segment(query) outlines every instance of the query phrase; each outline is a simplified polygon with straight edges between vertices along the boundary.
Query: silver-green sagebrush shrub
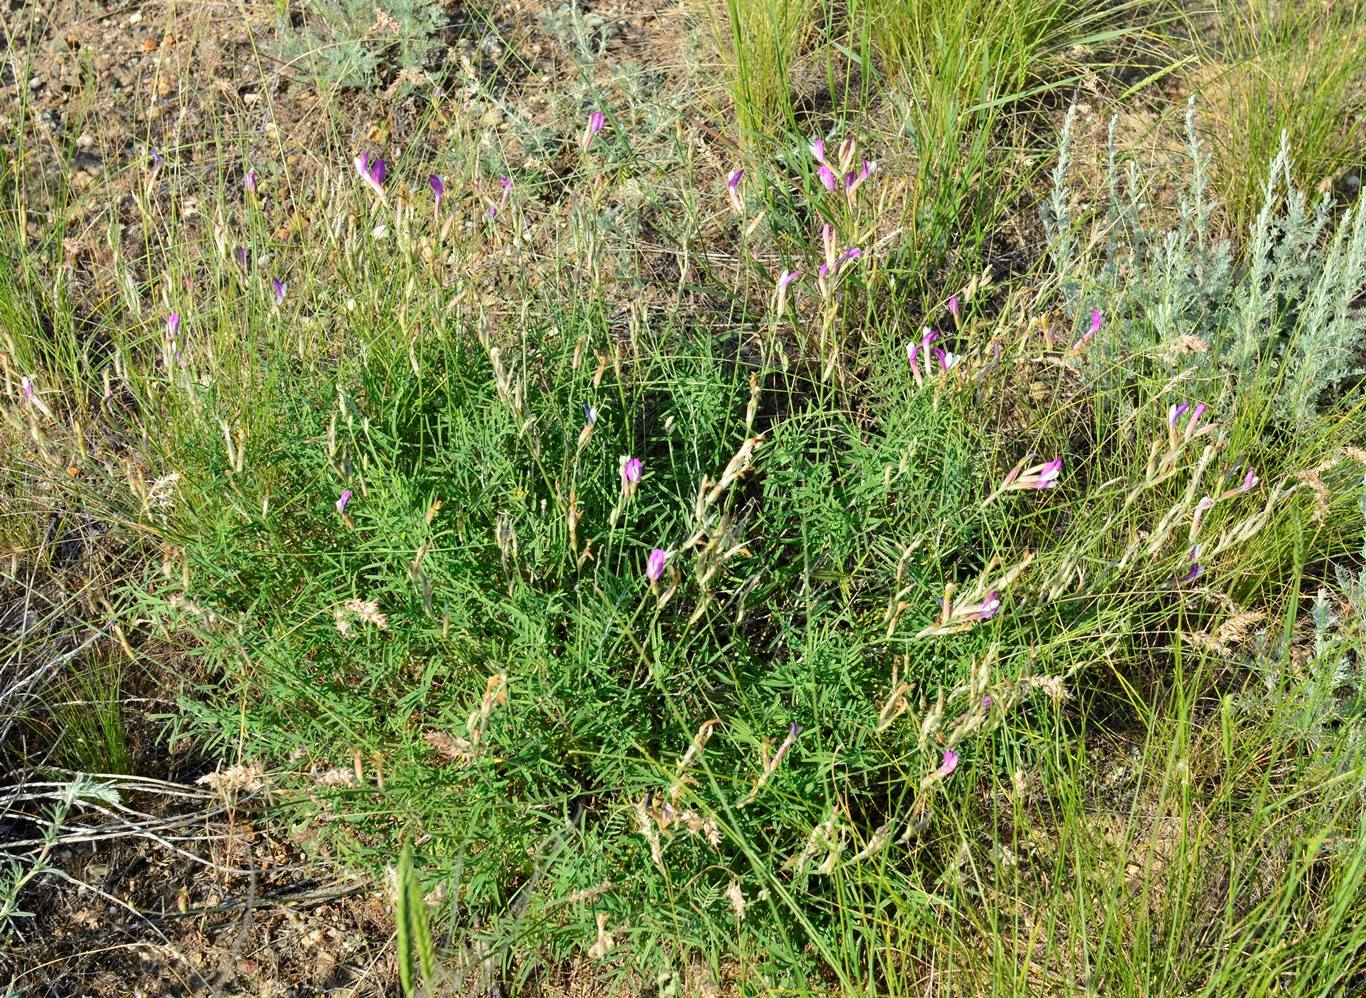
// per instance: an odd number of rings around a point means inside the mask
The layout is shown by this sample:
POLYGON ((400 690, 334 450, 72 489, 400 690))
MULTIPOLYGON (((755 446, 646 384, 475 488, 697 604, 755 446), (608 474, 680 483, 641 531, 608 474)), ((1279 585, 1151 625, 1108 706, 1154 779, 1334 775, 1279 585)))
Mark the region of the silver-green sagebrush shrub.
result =
POLYGON ((301 70, 322 91, 393 86, 401 90, 410 89, 434 56, 440 42, 436 35, 444 17, 436 0, 384 0, 380 4, 362 0, 305 0, 299 6, 303 17, 300 25, 281 24, 278 52, 289 64, 301 70))
POLYGON ((1096 216, 1097 236, 1085 247, 1070 209, 1069 156, 1075 109, 1066 116, 1051 193, 1042 210, 1049 251, 1067 310, 1077 317, 1098 304, 1104 308, 1111 329, 1089 354, 1107 364, 1129 351, 1194 368, 1197 375, 1232 375, 1244 384, 1267 383, 1279 417, 1297 429, 1307 426, 1333 393, 1362 371, 1358 363, 1366 340, 1366 316, 1356 303, 1366 289, 1366 213, 1357 206, 1338 206, 1327 193, 1314 200, 1296 185, 1287 142, 1270 164, 1261 207, 1241 249, 1216 236, 1212 221, 1219 207, 1210 196, 1209 162, 1191 103, 1185 115, 1190 178, 1176 199, 1175 214, 1149 204, 1150 189, 1137 162, 1122 165, 1111 121, 1104 184, 1104 207, 1096 216))

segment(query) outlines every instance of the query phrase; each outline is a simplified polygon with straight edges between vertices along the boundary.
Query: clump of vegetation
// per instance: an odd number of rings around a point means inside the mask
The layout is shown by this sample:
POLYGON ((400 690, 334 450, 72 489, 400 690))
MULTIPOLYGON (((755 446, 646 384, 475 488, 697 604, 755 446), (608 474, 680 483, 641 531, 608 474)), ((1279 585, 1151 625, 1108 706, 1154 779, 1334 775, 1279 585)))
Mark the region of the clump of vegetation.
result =
POLYGON ((399 94, 422 84, 433 59, 442 44, 437 32, 446 20, 439 0, 384 0, 380 4, 366 0, 303 0, 294 12, 298 22, 280 24, 279 56, 320 90, 328 94, 344 89, 387 89, 399 94))
MULTIPOLYGON (((1041 129, 1077 39, 1098 45, 1129 30, 1073 4, 859 3, 824 23, 796 5, 728 3, 740 139, 715 143, 656 80, 600 81, 610 30, 567 7, 540 18, 594 75, 559 88, 554 119, 490 131, 439 108, 392 162, 375 148, 270 198, 253 169, 241 183, 154 163, 139 180, 142 248, 115 241, 113 295, 79 325, 64 298, 30 302, 34 257, 2 270, 4 438, 26 469, 1 468, 12 581, 36 570, 40 517, 84 503, 137 558, 84 647, 43 622, 65 677, 95 676, 100 710, 67 720, 57 762, 78 765, 125 743, 117 704, 126 660, 176 677, 158 719, 168 741, 222 761, 234 809, 252 792, 320 854, 392 882, 401 988, 531 987, 576 962, 606 983, 712 993, 724 980, 767 991, 1261 993, 1308 980, 1311 994, 1354 987, 1366 941, 1366 776, 1360 707, 1366 418, 1359 382, 1366 227, 1356 206, 1303 193, 1289 139, 1255 166, 1264 196, 1246 240, 1219 235, 1231 213, 1188 105, 1186 176, 1147 173, 1112 132, 1096 189, 1075 190, 1075 111, 1030 145, 1017 112, 1041 129), (783 68, 798 49, 844 46, 840 56, 916 95, 901 133, 798 121, 783 68), (1035 256, 1014 270, 980 269, 1007 197, 996 143, 1035 163, 1058 154, 1035 256), (182 204, 216 205, 212 241, 182 204)), ((0 878, 0 905, 13 912, 68 812, 97 798, 67 790, 44 838, 0 878)), ((26 616, 13 661, 39 646, 26 616)))
MULTIPOLYGON (((1114 333, 1093 356, 1113 364, 1117 353, 1132 352, 1158 360, 1169 369, 1187 369, 1202 376, 1226 375, 1266 384, 1256 397, 1267 421, 1305 430, 1317 420, 1326 399, 1359 374, 1366 341, 1366 316, 1358 303, 1366 288, 1366 213, 1351 207, 1342 212, 1327 192, 1313 199, 1295 183, 1287 136, 1264 174, 1262 203, 1240 254, 1216 232, 1212 221, 1218 208, 1210 192, 1209 157, 1197 132, 1193 100, 1185 119, 1191 174, 1169 227, 1164 227, 1163 212, 1150 210, 1138 164, 1121 165, 1112 123, 1104 185, 1109 202, 1094 209, 1103 219, 1103 237, 1094 248, 1082 251, 1072 225, 1065 163, 1072 116, 1063 129, 1064 150, 1044 214, 1050 250, 1071 314, 1080 315, 1087 300, 1108 300, 1114 333)), ((1114 370, 1124 378, 1130 371, 1126 364, 1114 370)))

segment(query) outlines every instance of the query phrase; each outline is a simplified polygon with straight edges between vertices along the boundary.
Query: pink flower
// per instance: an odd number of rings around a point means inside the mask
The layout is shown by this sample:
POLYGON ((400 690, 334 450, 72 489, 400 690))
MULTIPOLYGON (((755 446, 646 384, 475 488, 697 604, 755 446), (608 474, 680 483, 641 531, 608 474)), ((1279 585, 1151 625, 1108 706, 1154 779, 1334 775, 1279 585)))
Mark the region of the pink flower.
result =
POLYGON ((652 583, 657 583, 663 574, 668 553, 664 549, 656 548, 651 551, 647 561, 646 577, 652 583))
POLYGON ((1088 330, 1073 344, 1072 349, 1075 352, 1082 350, 1101 328, 1103 320, 1101 312, 1097 309, 1092 308, 1090 315, 1090 322, 1088 330))
POLYGON ((788 290, 789 286, 802 276, 802 272, 784 270, 780 274, 776 284, 776 306, 775 311, 780 314, 785 310, 788 290))
POLYGON ((605 117, 602 111, 595 109, 590 113, 582 141, 582 148, 586 152, 589 148, 594 138, 603 128, 605 124, 605 117))
POLYGON ((845 193, 852 201, 852 196, 857 190, 876 170, 876 163, 865 160, 862 163, 862 168, 858 174, 848 173, 845 178, 845 193))
POLYGON ((1062 465, 1062 458, 1058 458, 1046 463, 1035 469, 1035 475, 1033 487, 1037 489, 1052 488, 1056 485, 1062 465))
POLYGON ((924 376, 917 361, 918 355, 920 351, 920 345, 915 341, 909 341, 906 346, 906 356, 916 382, 921 385, 924 381, 924 376))
POLYGON ((1000 607, 1000 600, 997 592, 993 591, 987 594, 986 599, 982 602, 980 610, 980 616, 983 621, 988 620, 996 614, 1000 607))
POLYGON ((181 324, 181 316, 176 312, 171 312, 167 318, 167 339, 173 343, 177 339, 181 324))
POLYGON ((823 164, 825 163, 825 144, 823 138, 815 138, 809 145, 810 151, 814 159, 823 164))
POLYGON ((1212 431, 1212 424, 1202 425, 1201 421, 1207 409, 1206 403, 1198 403, 1193 408, 1187 403, 1170 406, 1168 416, 1169 428, 1172 432, 1173 442, 1175 442, 1177 425, 1183 416, 1187 416, 1186 425, 1183 435, 1184 440, 1188 441, 1201 434, 1212 431))
POLYGON ((352 491, 349 489, 344 489, 341 494, 335 505, 339 514, 344 514, 352 496, 352 491))
POLYGON ((354 161, 355 168, 361 180, 383 199, 383 183, 387 175, 387 167, 383 159, 377 157, 372 160, 368 151, 357 156, 354 161))
POLYGON ((34 383, 31 377, 24 375, 21 379, 21 394, 24 399, 31 400, 34 396, 34 383))
POLYGON ((933 354, 938 361, 944 371, 949 370, 961 361, 961 356, 945 350, 941 348, 933 348, 933 354))
POLYGON ((1009 473, 998 488, 985 502, 990 502, 1005 491, 1024 490, 1050 489, 1056 486, 1063 463, 1062 458, 1057 459, 1025 469, 1023 460, 1009 473))
POLYGON ((622 479, 624 489, 632 492, 641 480, 643 472, 643 465, 640 459, 623 455, 620 464, 620 475, 622 479))
POLYGON ((959 297, 955 292, 948 300, 947 307, 952 317, 956 320, 960 318, 960 306, 959 297))
POLYGON ((838 179, 832 170, 828 166, 822 165, 818 171, 818 177, 821 183, 827 192, 834 192, 838 183, 838 179))
POLYGON ((243 180, 243 185, 248 194, 256 194, 258 191, 258 175, 254 169, 249 169, 245 174, 243 180))
POLYGON ((1237 489, 1237 493, 1244 493, 1249 491, 1257 484, 1259 480, 1253 468, 1249 467, 1241 485, 1237 489))
POLYGON ((936 773, 939 777, 944 778, 952 774, 956 769, 959 762, 959 757, 957 753, 951 749, 946 749, 944 753, 943 760, 936 773))
POLYGON ((727 183, 727 191, 733 210, 738 214, 743 213, 743 202, 739 194, 738 189, 743 179, 745 171, 740 167, 728 174, 727 183))

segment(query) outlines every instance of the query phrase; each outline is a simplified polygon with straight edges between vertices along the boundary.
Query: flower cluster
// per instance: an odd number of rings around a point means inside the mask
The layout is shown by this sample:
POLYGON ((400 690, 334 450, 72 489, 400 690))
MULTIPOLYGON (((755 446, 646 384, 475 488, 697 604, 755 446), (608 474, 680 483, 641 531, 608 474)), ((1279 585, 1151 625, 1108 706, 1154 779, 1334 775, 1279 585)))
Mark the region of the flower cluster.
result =
POLYGON ((813 140, 809 147, 812 156, 818 164, 817 176, 826 192, 841 194, 849 205, 854 205, 856 192, 876 171, 876 163, 859 157, 856 138, 849 137, 840 142, 834 163, 827 158, 825 141, 820 138, 813 140))
POLYGON ((832 293, 834 283, 847 266, 862 256, 862 250, 858 247, 850 247, 840 248, 832 226, 825 224, 822 231, 822 241, 823 261, 818 270, 818 284, 822 297, 829 298, 832 293))
POLYGON ((922 384, 929 378, 937 374, 949 371, 961 361, 961 356, 932 345, 941 334, 926 327, 919 342, 913 341, 907 344, 906 349, 907 359, 917 384, 922 384))

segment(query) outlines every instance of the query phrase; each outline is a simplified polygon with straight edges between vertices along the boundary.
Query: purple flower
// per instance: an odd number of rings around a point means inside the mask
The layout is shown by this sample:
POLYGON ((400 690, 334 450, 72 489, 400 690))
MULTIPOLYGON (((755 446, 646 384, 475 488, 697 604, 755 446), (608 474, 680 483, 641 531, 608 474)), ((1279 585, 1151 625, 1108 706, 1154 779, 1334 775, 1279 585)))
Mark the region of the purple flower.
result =
POLYGON ((243 180, 243 185, 248 194, 256 194, 258 191, 258 183, 259 179, 258 175, 254 169, 249 169, 245 174, 243 180))
POLYGON ((234 255, 237 262, 243 269, 247 269, 250 265, 250 251, 245 247, 238 247, 234 255))
POLYGON ((1041 466, 1037 471, 1033 487, 1037 489, 1052 488, 1056 485, 1063 462, 1060 457, 1041 466))
POLYGON ((926 372, 922 372, 919 359, 922 352, 927 359, 924 363, 928 364, 928 358, 931 354, 931 344, 938 338, 939 334, 925 326, 922 333, 922 338, 918 344, 913 341, 907 344, 906 351, 907 357, 917 384, 923 384, 926 372))
POLYGON ((809 145, 809 149, 814 159, 821 163, 825 163, 825 144, 823 139, 818 137, 812 140, 809 145))
POLYGON ((582 407, 584 414, 587 426, 591 427, 595 425, 597 414, 597 409, 585 403, 582 407))
POLYGON ((1202 545, 1196 545, 1190 549, 1189 555, 1191 560, 1190 567, 1186 574, 1175 581, 1182 583, 1188 583, 1193 581, 1201 575, 1203 569, 1198 560, 1202 550, 1202 545))
POLYGON ((997 592, 991 591, 981 605, 980 616, 983 621, 988 620, 997 613, 1000 607, 1000 600, 997 592))
POLYGON ((802 272, 785 270, 780 273, 776 286, 776 312, 781 313, 785 310, 788 289, 790 285, 802 276, 802 272))
POLYGON ((957 753, 951 749, 946 749, 944 753, 943 760, 936 772, 939 777, 946 777, 952 774, 957 768, 959 761, 959 757, 957 753))
POLYGON ((435 202, 438 208, 445 193, 444 183, 439 175, 433 174, 429 176, 429 183, 434 195, 435 202))
POLYGON ((960 318, 960 306, 959 297, 955 292, 948 300, 947 307, 952 317, 956 320, 960 318))
POLYGON ((596 109, 590 113, 582 142, 582 148, 586 153, 594 138, 603 128, 605 124, 605 117, 602 111, 596 109))
POLYGON ((992 697, 989 695, 983 695, 981 702, 981 707, 984 711, 990 709, 992 702, 992 697))
POLYGON ((737 168, 728 175, 727 182, 727 192, 733 209, 737 214, 743 212, 743 202, 739 194, 738 189, 743 179, 745 171, 741 168, 737 168))
POLYGON ((1259 480, 1255 473, 1255 468, 1249 467, 1241 485, 1235 490, 1239 493, 1244 493, 1249 491, 1256 485, 1259 480))
POLYGON ((21 379, 21 394, 24 399, 32 399, 34 395, 34 384, 32 378, 24 375, 21 379))
POLYGON ((339 514, 344 514, 352 496, 352 491, 349 489, 344 489, 341 494, 335 505, 339 514))
POLYGON ((1079 351, 1084 348, 1100 329, 1103 321, 1102 313, 1097 309, 1092 308, 1090 315, 1090 321, 1088 330, 1073 344, 1072 349, 1074 352, 1079 351))
POLYGON ((846 264, 860 258, 862 254, 861 249, 857 247, 845 248, 828 263, 822 263, 818 269, 818 276, 823 282, 838 275, 846 264))
POLYGON ((287 288, 287 283, 273 278, 271 282, 274 302, 277 307, 281 305, 285 299, 287 288))
POLYGON ((1175 433, 1177 421, 1188 412, 1188 416, 1183 436, 1187 442, 1203 432, 1209 431, 1213 427, 1209 426, 1202 427, 1201 420, 1207 410, 1207 404, 1199 403, 1192 408, 1185 404, 1174 406, 1169 410, 1169 427, 1175 433))
POLYGON ((838 183, 838 179, 832 170, 827 165, 822 165, 818 171, 818 177, 822 185, 827 192, 834 192, 838 183))
POLYGON ((876 171, 876 163, 864 160, 860 172, 856 175, 851 171, 845 175, 845 192, 851 199, 856 190, 876 171))
POLYGON ((172 342, 176 341, 181 325, 181 318, 178 312, 172 312, 167 317, 166 323, 167 329, 167 338, 172 342))
POLYGON ((383 183, 387 175, 387 167, 383 159, 377 157, 372 160, 368 151, 357 156, 353 162, 360 178, 378 194, 383 197, 383 183))
POLYGON ((650 582, 654 583, 659 581, 663 574, 668 553, 664 549, 656 548, 651 551, 647 561, 646 575, 650 582))
POLYGON ((148 147, 152 158, 154 170, 164 165, 165 161, 161 153, 153 146, 148 147))
POLYGON ((921 348, 919 344, 915 341, 909 341, 906 346, 906 356, 916 381, 919 384, 924 382, 924 376, 917 361, 917 358, 921 348))
POLYGON ((643 465, 640 459, 633 457, 623 457, 621 465, 620 472, 624 485, 629 486, 635 486, 641 481, 643 470, 643 465))

